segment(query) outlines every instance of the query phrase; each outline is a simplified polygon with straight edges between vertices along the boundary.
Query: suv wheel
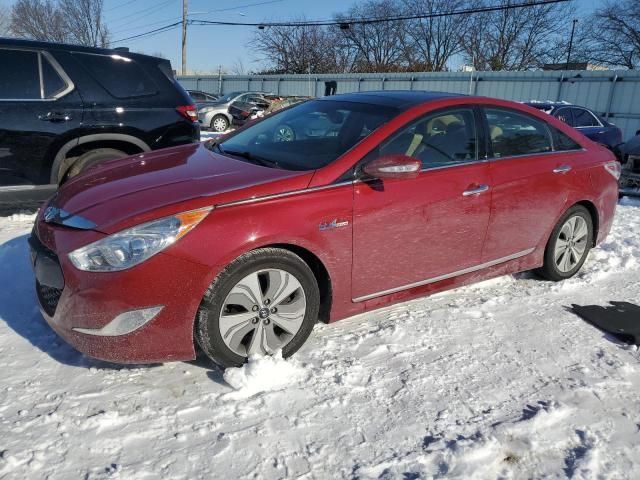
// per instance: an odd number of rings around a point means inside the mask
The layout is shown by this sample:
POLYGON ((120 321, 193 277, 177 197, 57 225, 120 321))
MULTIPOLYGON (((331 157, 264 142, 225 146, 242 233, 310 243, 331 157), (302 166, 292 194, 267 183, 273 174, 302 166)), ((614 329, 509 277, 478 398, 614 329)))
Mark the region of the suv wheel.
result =
POLYGON ((217 132, 222 132, 226 131, 229 127, 229 122, 227 118, 223 115, 217 115, 212 118, 211 123, 211 129, 217 132))
POLYGON ((244 363, 251 354, 270 354, 281 348, 283 357, 291 356, 302 346, 309 336, 318 318, 320 300, 317 282, 310 268, 301 258, 290 251, 272 248, 263 248, 242 255, 221 272, 208 289, 201 303, 196 319, 195 334, 197 342, 209 358, 224 367, 238 366, 244 363))
POLYGON ((66 174, 65 179, 66 180, 77 175, 91 166, 106 161, 126 157, 128 154, 119 150, 108 148, 99 148, 85 153, 78 157, 66 174))

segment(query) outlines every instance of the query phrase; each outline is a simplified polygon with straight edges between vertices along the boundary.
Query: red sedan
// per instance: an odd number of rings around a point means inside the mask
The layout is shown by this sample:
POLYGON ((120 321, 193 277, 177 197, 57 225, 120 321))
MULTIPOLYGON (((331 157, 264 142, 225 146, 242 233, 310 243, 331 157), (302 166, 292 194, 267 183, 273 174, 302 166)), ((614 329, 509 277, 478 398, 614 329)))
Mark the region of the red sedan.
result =
POLYGON ((197 343, 210 358, 225 366, 242 364, 250 354, 278 351, 289 357, 304 344, 318 320, 329 322, 394 303, 505 274, 533 269, 554 282, 574 276, 581 268, 591 248, 603 240, 610 231, 618 195, 617 180, 621 169, 611 153, 561 122, 524 105, 494 99, 435 93, 385 91, 334 96, 315 100, 281 111, 213 143, 183 146, 106 162, 67 182, 40 212, 30 241, 38 296, 44 317, 55 331, 79 350, 91 356, 115 362, 152 362, 194 359, 197 343))

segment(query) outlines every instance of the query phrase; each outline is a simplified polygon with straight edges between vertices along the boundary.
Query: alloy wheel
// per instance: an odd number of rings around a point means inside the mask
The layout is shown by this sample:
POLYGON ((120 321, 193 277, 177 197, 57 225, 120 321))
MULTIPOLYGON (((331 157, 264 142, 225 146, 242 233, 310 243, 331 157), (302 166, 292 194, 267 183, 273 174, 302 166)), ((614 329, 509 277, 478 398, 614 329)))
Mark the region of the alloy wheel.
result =
POLYGON ((295 134, 292 128, 287 125, 280 125, 276 130, 274 136, 274 142, 289 142, 295 140, 295 134))
POLYGON ((213 128, 216 132, 223 132, 227 129, 228 125, 228 123, 225 119, 221 117, 218 117, 213 120, 212 124, 213 128))
POLYGON ((301 328, 305 316, 307 304, 304 290, 299 280, 289 272, 278 269, 268 269, 251 273, 238 282, 231 290, 224 301, 220 314, 219 323, 220 334, 226 346, 235 353, 244 357, 254 354, 269 354, 287 345, 301 328))
POLYGON ((554 261, 556 266, 560 272, 566 273, 574 269, 582 260, 587 250, 588 235, 589 231, 586 221, 580 216, 576 215, 567 219, 559 231, 555 244, 554 253, 554 261))

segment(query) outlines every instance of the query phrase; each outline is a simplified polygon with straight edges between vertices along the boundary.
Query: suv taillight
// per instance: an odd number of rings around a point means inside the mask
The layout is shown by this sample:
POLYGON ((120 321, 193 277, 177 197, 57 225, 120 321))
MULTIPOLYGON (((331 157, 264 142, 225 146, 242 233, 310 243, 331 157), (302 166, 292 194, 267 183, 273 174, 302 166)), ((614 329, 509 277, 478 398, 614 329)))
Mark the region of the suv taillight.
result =
POLYGON ((180 106, 176 107, 176 111, 182 116, 186 119, 195 122, 198 120, 197 110, 195 105, 188 105, 184 106, 180 106))

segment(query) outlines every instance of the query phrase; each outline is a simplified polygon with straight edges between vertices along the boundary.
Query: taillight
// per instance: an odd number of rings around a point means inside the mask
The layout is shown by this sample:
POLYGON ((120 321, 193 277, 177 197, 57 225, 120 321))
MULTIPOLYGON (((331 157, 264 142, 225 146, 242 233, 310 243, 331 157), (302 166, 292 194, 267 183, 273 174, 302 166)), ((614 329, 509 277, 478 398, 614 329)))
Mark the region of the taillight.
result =
POLYGON ((190 121, 195 122, 198 120, 197 110, 195 105, 188 105, 184 106, 180 106, 176 107, 176 110, 181 116, 190 121))
POLYGON ((621 175, 621 164, 617 161, 611 161, 604 164, 604 166, 605 170, 610 174, 618 181, 621 175))

